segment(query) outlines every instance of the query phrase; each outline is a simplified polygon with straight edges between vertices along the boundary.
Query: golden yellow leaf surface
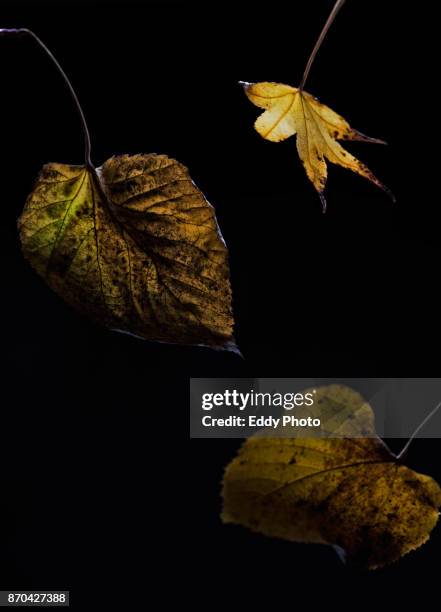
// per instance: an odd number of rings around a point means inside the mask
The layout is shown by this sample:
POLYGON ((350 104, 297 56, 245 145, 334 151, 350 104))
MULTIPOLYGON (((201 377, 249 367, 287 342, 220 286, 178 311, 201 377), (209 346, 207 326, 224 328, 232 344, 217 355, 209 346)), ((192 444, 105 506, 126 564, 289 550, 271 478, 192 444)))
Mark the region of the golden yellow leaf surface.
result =
POLYGON ((205 345, 222 348, 234 348, 232 333, 233 324, 227 250, 216 221, 214 210, 193 182, 186 167, 163 154, 130 155, 114 156, 97 169, 53 163, 44 166, 28 199, 18 225, 24 254, 34 268, 58 294, 74 307, 110 328, 130 333, 150 340, 174 343, 205 345))
POLYGON ((320 402, 325 423, 324 428, 329 433, 334 422, 339 434, 358 435, 363 437, 327 437, 314 439, 260 436, 253 436, 244 443, 238 455, 226 469, 223 484, 223 522, 239 524, 266 535, 282 538, 295 542, 332 544, 349 563, 363 567, 376 568, 396 560, 425 542, 438 519, 438 509, 441 504, 441 489, 432 478, 415 472, 400 463, 375 433, 372 409, 358 393, 341 385, 318 388, 316 402, 320 402))
POLYGON ((381 140, 368 137, 351 128, 345 119, 326 106, 320 103, 314 96, 298 88, 278 83, 261 82, 259 83, 242 83, 247 96, 254 105, 265 110, 255 122, 255 128, 262 137, 273 142, 279 142, 295 135, 298 153, 308 177, 318 193, 324 210, 326 210, 324 191, 327 179, 327 161, 340 165, 366 178, 388 193, 394 199, 388 188, 380 182, 366 166, 341 146, 337 140, 356 140, 384 144, 381 140))

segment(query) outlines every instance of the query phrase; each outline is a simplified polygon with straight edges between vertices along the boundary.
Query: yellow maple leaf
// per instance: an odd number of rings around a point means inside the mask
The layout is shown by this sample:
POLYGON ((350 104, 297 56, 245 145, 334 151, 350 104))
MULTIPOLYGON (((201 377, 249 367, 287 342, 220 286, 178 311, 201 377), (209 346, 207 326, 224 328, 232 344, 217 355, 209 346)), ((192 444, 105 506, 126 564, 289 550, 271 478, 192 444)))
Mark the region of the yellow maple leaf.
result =
POLYGON ((356 140, 381 144, 386 144, 383 140, 371 138, 351 128, 345 119, 328 107, 320 103, 318 99, 304 91, 304 86, 317 53, 329 29, 345 0, 336 0, 333 8, 323 27, 306 65, 299 87, 279 83, 267 82, 254 83, 240 82, 244 87, 246 96, 258 107, 266 110, 255 122, 255 128, 262 137, 273 142, 279 142, 295 135, 297 136, 297 150, 308 177, 318 192, 324 212, 326 211, 326 201, 324 194, 327 177, 327 161, 337 164, 363 176, 385 191, 395 201, 393 194, 384 184, 380 182, 368 168, 339 144, 337 140, 356 140))
POLYGON ((268 141, 279 142, 295 135, 297 136, 297 150, 308 177, 319 194, 324 210, 326 210, 326 202, 324 193, 327 177, 327 169, 326 160, 344 167, 368 179, 393 197, 389 189, 375 177, 368 167, 341 146, 337 140, 355 140, 382 144, 386 144, 384 141, 366 136, 350 127, 344 118, 320 102, 312 95, 298 88, 283 84, 268 82, 242 83, 247 97, 258 107, 266 110, 255 122, 255 130, 268 141))

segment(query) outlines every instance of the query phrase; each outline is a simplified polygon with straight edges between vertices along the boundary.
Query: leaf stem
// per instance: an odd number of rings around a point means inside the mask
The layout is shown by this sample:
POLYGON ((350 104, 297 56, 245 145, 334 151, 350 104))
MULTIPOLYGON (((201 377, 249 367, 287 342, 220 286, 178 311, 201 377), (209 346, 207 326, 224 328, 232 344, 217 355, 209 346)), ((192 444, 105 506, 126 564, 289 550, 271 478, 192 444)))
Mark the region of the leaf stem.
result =
POLYGON ((311 53, 307 63, 298 89, 303 90, 310 71, 311 67, 318 52, 329 29, 336 17, 339 11, 344 4, 345 0, 337 0, 335 3, 333 8, 326 21, 314 47, 311 53))
POLYGON ((75 91, 68 77, 55 57, 49 49, 34 32, 26 28, 17 28, 15 29, 0 29, 0 35, 26 35, 31 37, 45 52, 55 65, 61 75, 69 90, 80 118, 81 122, 85 145, 85 165, 90 169, 95 169, 91 161, 91 143, 89 131, 83 111, 75 91))
POLYGON ((419 432, 426 424, 438 411, 441 407, 441 402, 439 402, 429 413, 418 426, 413 433, 403 448, 397 456, 396 454, 396 459, 398 460, 402 459, 407 452, 410 445, 419 432))

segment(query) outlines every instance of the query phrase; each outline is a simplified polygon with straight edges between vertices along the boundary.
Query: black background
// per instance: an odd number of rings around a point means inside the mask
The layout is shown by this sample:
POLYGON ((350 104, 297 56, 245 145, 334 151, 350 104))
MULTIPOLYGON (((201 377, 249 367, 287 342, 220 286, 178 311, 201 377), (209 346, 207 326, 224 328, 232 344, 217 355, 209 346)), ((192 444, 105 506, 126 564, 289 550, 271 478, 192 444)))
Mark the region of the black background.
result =
MULTIPOLYGON (((88 117, 96 166, 115 153, 164 152, 182 161, 215 207, 230 253, 237 341, 245 357, 198 348, 156 345, 106 331, 74 313, 53 294, 22 260, 15 222, 43 162, 81 163, 83 145, 79 122, 61 77, 32 40, 0 40, 1 196, 2 347, 3 367, 0 558, 2 588, 70 588, 80 608, 86 592, 98 597, 98 585, 112 587, 115 599, 147 597, 154 576, 163 577, 165 598, 177 593, 183 603, 228 598, 236 587, 250 606, 266 600, 295 606, 295 594, 302 590, 337 594, 351 585, 376 595, 378 586, 407 594, 430 579, 441 545, 439 528, 423 548, 382 572, 355 573, 343 567, 331 549, 275 541, 219 524, 219 484, 224 466, 236 452, 237 441, 203 440, 188 442, 188 376, 439 376, 440 337, 438 287, 440 251, 439 173, 437 152, 428 153, 438 138, 436 83, 437 24, 432 3, 406 4, 348 0, 320 51, 306 87, 363 132, 389 141, 389 147, 359 143, 347 145, 396 193, 395 205, 375 186, 343 169, 330 168, 325 216, 297 157, 294 138, 277 145, 262 140, 252 127, 259 111, 247 100, 237 81, 274 80, 296 85, 332 1, 295 2, 1 2, 1 26, 33 28, 54 53, 70 77, 88 117)), ((408 464, 441 480, 438 441, 418 440, 409 452, 408 464)))

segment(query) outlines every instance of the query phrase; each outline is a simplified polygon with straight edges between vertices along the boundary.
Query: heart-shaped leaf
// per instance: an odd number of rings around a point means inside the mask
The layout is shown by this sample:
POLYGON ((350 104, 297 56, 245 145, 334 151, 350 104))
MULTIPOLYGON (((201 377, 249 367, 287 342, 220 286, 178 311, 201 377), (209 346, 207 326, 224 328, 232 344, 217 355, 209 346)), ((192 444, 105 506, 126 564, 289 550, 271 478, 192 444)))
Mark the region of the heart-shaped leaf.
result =
POLYGON ((185 166, 165 155, 142 154, 112 157, 99 169, 53 163, 44 166, 19 220, 19 229, 24 255, 52 289, 78 310, 92 317, 101 324, 151 340, 174 343, 206 345, 221 348, 234 348, 232 333, 233 324, 227 250, 218 226, 213 208, 193 182, 185 166))

